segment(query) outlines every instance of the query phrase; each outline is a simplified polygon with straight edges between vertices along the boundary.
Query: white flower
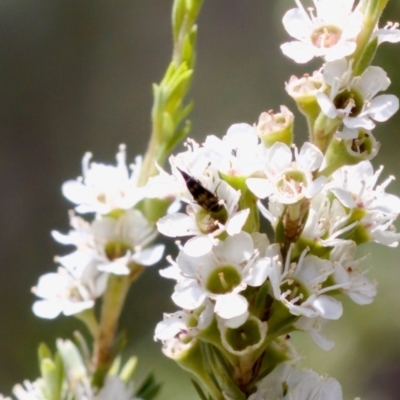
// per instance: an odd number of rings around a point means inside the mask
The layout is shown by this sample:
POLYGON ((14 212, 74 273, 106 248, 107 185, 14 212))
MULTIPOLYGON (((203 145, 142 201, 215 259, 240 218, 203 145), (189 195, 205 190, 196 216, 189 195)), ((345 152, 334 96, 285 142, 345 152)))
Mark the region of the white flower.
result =
MULTIPOLYGON (((260 138, 267 140, 269 135, 272 135, 278 132, 279 133, 283 131, 291 129, 293 125, 294 119, 294 115, 286 106, 282 105, 280 107, 280 112, 274 113, 271 111, 261 113, 259 117, 258 123, 255 128, 260 138)), ((251 155, 247 158, 251 159, 251 155)), ((260 169, 262 169, 262 165, 260 169)))
POLYGON ((296 41, 285 43, 281 46, 283 53, 294 60, 298 63, 304 63, 309 61, 314 57, 323 57, 328 61, 336 60, 347 56, 353 53, 356 48, 356 39, 363 25, 363 14, 357 9, 352 11, 354 0, 314 0, 314 4, 316 9, 316 16, 311 12, 308 14, 299 0, 296 0, 297 8, 289 10, 283 17, 283 23, 286 30, 296 41))
POLYGON ((400 212, 400 199, 396 196, 391 194, 385 193, 385 189, 394 178, 393 176, 390 177, 381 184, 377 186, 377 182, 382 171, 383 167, 374 172, 372 164, 368 161, 363 161, 356 165, 343 167, 333 173, 331 182, 327 186, 330 190, 342 204, 350 209, 358 208, 372 212, 380 212, 394 216, 400 212))
POLYGON ((378 44, 380 44, 384 42, 396 43, 400 41, 400 36, 399 23, 388 22, 384 28, 374 30, 371 40, 372 39, 376 37, 378 38, 378 44))
POLYGON ((340 202, 344 206, 351 210, 360 210, 362 214, 360 224, 371 237, 374 241, 391 246, 396 246, 399 239, 400 235, 393 231, 392 225, 397 216, 400 212, 400 199, 396 196, 391 194, 385 193, 385 189, 394 178, 390 177, 381 184, 376 186, 379 177, 384 167, 380 168, 374 173, 372 164, 368 161, 363 161, 356 165, 343 167, 336 171, 332 175, 332 180, 327 186, 340 202))
POLYGON ((248 400, 312 400, 343 400, 342 390, 339 383, 335 379, 326 377, 320 377, 314 371, 300 370, 290 362, 284 362, 279 365, 267 376, 257 383, 257 391, 250 396, 248 400))
POLYGON ((107 275, 99 272, 94 268, 85 268, 84 274, 74 274, 68 271, 64 268, 59 268, 57 272, 52 272, 42 275, 39 279, 37 286, 32 289, 34 294, 42 299, 34 302, 32 308, 33 313, 38 317, 51 319, 55 318, 61 313, 67 316, 77 314, 94 306, 95 300, 102 295, 106 287, 107 281, 107 275))
POLYGON ((326 90, 327 86, 322 73, 320 70, 312 72, 314 73, 311 76, 306 74, 299 78, 295 76, 291 76, 288 83, 286 83, 285 88, 287 92, 291 97, 297 101, 303 100, 307 100, 309 101, 316 98, 317 93, 321 92, 326 90))
POLYGON ((94 220, 90 225, 80 217, 70 215, 71 225, 74 229, 66 235, 56 232, 52 232, 54 239, 63 244, 76 246, 76 251, 65 256, 55 258, 59 263, 70 270, 95 263, 98 270, 119 275, 126 275, 130 273, 130 266, 133 262, 138 265, 149 266, 159 261, 163 255, 164 246, 158 245, 146 247, 156 236, 155 228, 151 226, 142 214, 137 210, 129 210, 116 217, 104 217, 94 220))
POLYGON ((15 385, 13 389, 13 393, 18 400, 46 400, 41 389, 42 384, 43 384, 41 379, 32 382, 25 380, 22 385, 20 384, 15 385))
POLYGON ((274 259, 276 267, 272 269, 269 276, 275 298, 283 303, 288 309, 291 314, 299 316, 305 315, 308 318, 315 318, 320 317, 334 320, 339 318, 342 314, 342 303, 325 294, 326 292, 337 289, 338 286, 330 286, 322 287, 322 285, 334 271, 333 264, 328 260, 321 259, 312 254, 306 255, 307 250, 305 250, 297 262, 290 263, 290 251, 288 255, 284 267, 281 260, 274 259))
POLYGON ((300 237, 308 242, 309 246, 318 245, 326 247, 334 246, 346 240, 341 237, 347 232, 350 231, 356 227, 357 222, 349 222, 350 216, 342 205, 337 199, 331 200, 328 195, 327 190, 319 193, 311 200, 307 220, 300 237))
POLYGON ((141 164, 141 157, 136 157, 136 165, 132 165, 133 172, 129 176, 129 170, 126 164, 126 153, 125 146, 121 145, 116 157, 118 165, 114 166, 95 163, 89 163, 92 156, 89 152, 83 158, 83 177, 76 180, 70 180, 64 183, 62 187, 63 195, 69 200, 77 205, 76 210, 79 213, 84 213, 95 212, 101 214, 107 214, 115 210, 121 209, 126 210, 131 208, 141 200, 144 196, 144 189, 137 187, 141 164))
POLYGON ((104 217, 100 220, 95 220, 92 224, 92 231, 96 242, 101 252, 102 259, 98 259, 98 269, 107 272, 119 275, 125 275, 130 273, 130 264, 134 263, 143 266, 150 266, 156 263, 161 259, 164 249, 163 245, 146 246, 154 240, 156 236, 156 232, 154 227, 150 225, 143 215, 138 210, 129 210, 123 214, 117 219, 104 217))
POLYGON ((377 154, 380 148, 380 143, 376 141, 374 136, 371 131, 363 129, 350 129, 346 127, 343 127, 342 131, 338 131, 335 133, 335 137, 343 140, 343 145, 346 151, 350 156, 354 160, 362 161, 363 160, 370 160, 374 158, 377 154))
POLYGON ((377 291, 376 287, 377 283, 371 281, 363 275, 366 273, 359 266, 361 259, 355 259, 355 254, 357 250, 357 245, 353 242, 349 242, 337 246, 330 252, 330 260, 333 262, 335 269, 333 276, 336 283, 342 286, 341 290, 351 298, 356 303, 361 305, 370 304, 373 300, 377 291))
POLYGON ((214 302, 214 311, 224 322, 226 326, 236 328, 245 322, 249 314, 247 301, 240 293, 248 286, 261 286, 265 281, 270 270, 271 258, 263 257, 268 243, 265 235, 257 234, 252 235, 242 232, 223 240, 208 253, 199 257, 193 257, 181 250, 175 264, 160 273, 164 276, 178 280, 172 299, 177 305, 187 310, 193 310, 203 305, 207 298, 214 302))
POLYGON ((321 348, 326 351, 330 350, 334 347, 335 343, 327 338, 321 334, 321 330, 322 326, 326 321, 326 320, 320 317, 310 318, 302 316, 294 323, 294 327, 298 330, 305 331, 303 332, 308 332, 313 341, 321 348))
POLYGON ((300 153, 295 147, 294 160, 291 148, 282 143, 277 142, 267 150, 266 164, 264 168, 265 178, 248 178, 246 182, 249 188, 255 195, 261 199, 268 197, 271 201, 286 204, 294 204, 305 198, 312 198, 322 189, 326 180, 325 176, 314 179, 312 173, 320 168, 323 160, 323 155, 317 147, 307 142, 301 148, 300 153))
POLYGON ((61 313, 67 316, 73 315, 94 307, 95 299, 101 296, 105 289, 107 281, 107 275, 100 272, 92 265, 81 269, 80 274, 77 269, 73 273, 64 268, 59 268, 57 273, 49 273, 42 275, 39 279, 37 286, 32 289, 33 293, 43 299, 37 301, 33 304, 32 309, 35 315, 42 318, 52 319, 57 317, 61 313))
POLYGON ((183 341, 188 336, 194 337, 200 331, 208 327, 212 321, 214 316, 213 311, 214 306, 211 301, 206 300, 205 305, 196 310, 184 310, 178 311, 172 314, 163 313, 163 321, 159 322, 156 327, 154 336, 154 340, 166 341, 179 336, 183 341))
POLYGON ((359 76, 353 77, 351 70, 351 63, 344 59, 328 63, 324 67, 323 73, 326 83, 331 86, 329 96, 323 92, 317 93, 317 101, 323 113, 332 119, 337 118, 341 118, 345 126, 350 129, 362 128, 368 130, 372 130, 375 126, 374 120, 380 122, 388 120, 399 108, 399 101, 397 97, 393 95, 375 95, 380 91, 386 90, 390 86, 390 81, 386 73, 382 68, 374 66, 370 66, 359 76))
POLYGON ((245 123, 233 124, 228 130, 225 136, 221 139, 213 135, 208 135, 204 144, 205 154, 209 159, 218 171, 224 174, 236 177, 247 177, 262 169, 265 162, 265 147, 261 144, 255 128, 245 123))
POLYGON ((171 159, 172 169, 176 182, 179 182, 180 190, 176 193, 182 201, 189 204, 186 208, 186 213, 179 212, 166 215, 157 222, 157 227, 160 233, 170 237, 195 236, 186 242, 184 248, 187 253, 194 256, 198 256, 208 253, 218 242, 217 237, 225 231, 229 235, 234 235, 240 232, 248 217, 249 210, 239 210, 240 191, 234 189, 219 177, 217 170, 208 165, 204 166, 202 161, 198 164, 192 164, 192 169, 188 168, 185 173, 186 156, 182 153, 176 157, 171 159), (218 211, 214 212, 208 207, 208 202, 218 207, 218 211), (191 191, 195 193, 195 197, 191 191))

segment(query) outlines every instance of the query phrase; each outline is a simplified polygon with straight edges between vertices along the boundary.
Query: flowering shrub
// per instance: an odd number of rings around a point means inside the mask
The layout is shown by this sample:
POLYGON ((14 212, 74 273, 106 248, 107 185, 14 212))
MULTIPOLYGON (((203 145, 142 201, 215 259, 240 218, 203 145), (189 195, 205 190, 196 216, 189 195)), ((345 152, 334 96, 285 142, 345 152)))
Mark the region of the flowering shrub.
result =
POLYGON ((281 45, 283 53, 300 64, 317 57, 323 58, 321 68, 302 77, 291 77, 285 88, 307 120, 310 139, 299 147, 293 143, 295 115, 283 105, 279 113, 263 112, 254 126, 244 123, 232 125, 222 139, 210 134, 201 145, 187 138, 184 151, 172 156, 173 149, 188 135, 190 125, 186 119, 191 109, 183 100, 189 88, 193 72, 196 35, 195 21, 202 5, 202 0, 175 0, 173 10, 173 59, 162 82, 154 87, 153 130, 147 153, 128 168, 124 145, 119 148, 116 167, 90 162, 91 154, 83 156, 83 177, 63 183, 63 195, 74 204, 75 212, 70 213, 71 232, 64 234, 53 231, 56 242, 76 247, 72 253, 57 257, 58 270, 40 277, 34 292, 38 298, 33 305, 33 313, 42 318, 74 315, 85 323, 93 338, 92 349, 79 335, 75 342, 58 340, 55 355, 44 345, 40 347, 41 379, 15 386, 14 393, 18 399, 152 399, 160 388, 151 375, 137 391, 131 381, 136 361, 132 358, 121 369, 117 336, 118 321, 129 287, 145 269, 161 260, 165 247, 154 243, 158 234, 179 239, 177 258, 167 257, 169 265, 159 271, 161 275, 176 282, 172 300, 180 310, 164 316, 155 329, 155 340, 161 341, 163 353, 194 375, 196 389, 201 399, 254 400, 290 399, 309 400, 343 399, 342 390, 338 381, 300 368, 300 358, 290 340, 291 332, 305 332, 324 350, 331 350, 335 344, 321 333, 321 327, 329 321, 339 319, 343 313, 342 294, 361 305, 370 304, 376 295, 376 283, 367 278, 362 258, 357 258, 357 249, 365 243, 374 242, 391 247, 397 246, 400 238, 393 225, 400 211, 400 198, 385 191, 393 177, 378 183, 383 168, 375 170, 371 162, 380 148, 372 133, 377 123, 387 121, 399 108, 397 96, 379 93, 389 88, 390 81, 383 69, 370 64, 381 42, 400 42, 400 30, 391 23, 380 30, 378 22, 388 0, 314 0, 315 9, 307 11, 299 0, 283 17, 283 26, 295 40, 281 45), (263 217, 270 226, 270 236, 261 229, 263 217), (100 318, 95 315, 94 307, 101 298, 100 318))

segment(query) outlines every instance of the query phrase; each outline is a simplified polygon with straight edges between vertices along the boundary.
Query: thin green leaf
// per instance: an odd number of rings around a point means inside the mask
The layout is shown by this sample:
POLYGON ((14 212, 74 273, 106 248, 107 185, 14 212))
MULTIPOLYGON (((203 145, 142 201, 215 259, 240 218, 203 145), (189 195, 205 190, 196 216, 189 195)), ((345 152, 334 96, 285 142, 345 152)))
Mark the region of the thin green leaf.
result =
POLYGON ((150 373, 138 390, 136 394, 136 396, 145 400, 152 400, 159 392, 161 388, 161 384, 156 382, 153 373, 150 373))
POLYGON ((137 357, 130 357, 123 367, 120 373, 120 377, 124 382, 128 382, 132 377, 137 365, 138 361, 137 357))
POLYGON ((52 358, 52 353, 48 346, 44 343, 40 343, 39 348, 38 346, 38 351, 39 367, 40 365, 42 360, 46 358, 52 358))

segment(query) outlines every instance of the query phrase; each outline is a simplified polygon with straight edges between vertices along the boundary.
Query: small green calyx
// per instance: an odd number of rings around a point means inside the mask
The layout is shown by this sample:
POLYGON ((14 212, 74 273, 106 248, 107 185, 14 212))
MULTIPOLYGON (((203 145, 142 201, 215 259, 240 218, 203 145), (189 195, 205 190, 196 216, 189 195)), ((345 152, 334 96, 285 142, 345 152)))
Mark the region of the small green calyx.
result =
POLYGON ((275 142, 282 142, 289 146, 293 143, 293 128, 294 116, 287 107, 281 106, 281 113, 273 113, 273 111, 264 112, 260 115, 258 123, 256 127, 257 133, 265 146, 265 147, 270 148, 275 142))
POLYGON ((361 219, 367 215, 367 213, 364 209, 360 208, 354 208, 352 211, 351 217, 350 220, 352 222, 356 221, 360 221, 361 219))
POLYGON ((346 165, 355 165, 364 160, 369 160, 376 156, 379 150, 379 144, 372 135, 368 132, 361 130, 358 133, 358 138, 354 139, 344 140, 337 137, 333 137, 326 152, 325 161, 325 168, 317 173, 317 176, 324 176, 328 177, 336 170, 346 165))
POLYGON ((122 209, 115 209, 108 213, 107 216, 108 217, 112 218, 116 220, 123 216, 126 212, 126 210, 122 209))
POLYGON ((107 256, 107 258, 111 261, 119 258, 125 255, 128 251, 132 251, 132 247, 127 244, 123 242, 119 241, 111 241, 106 244, 105 248, 105 252, 107 256))
POLYGON ((225 265, 217 268, 209 275, 208 280, 206 287, 209 292, 215 294, 226 294, 232 292, 233 289, 239 285, 242 279, 241 276, 235 267, 230 265, 225 265))
POLYGON ((232 187, 236 190, 241 190, 239 191, 243 192, 248 189, 247 188, 246 181, 247 177, 246 176, 232 175, 220 172, 220 177, 232 187))
POLYGON ((236 351, 242 351, 251 346, 258 344, 262 339, 260 328, 257 319, 250 319, 238 328, 234 329, 228 328, 225 333, 225 338, 231 347, 236 351))

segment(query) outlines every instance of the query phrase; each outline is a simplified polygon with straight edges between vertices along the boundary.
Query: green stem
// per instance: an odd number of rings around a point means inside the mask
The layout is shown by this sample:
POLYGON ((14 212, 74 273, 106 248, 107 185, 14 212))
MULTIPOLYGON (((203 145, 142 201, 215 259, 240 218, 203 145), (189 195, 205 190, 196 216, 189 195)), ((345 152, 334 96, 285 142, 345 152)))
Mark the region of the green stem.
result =
POLYGON ((96 386, 101 387, 105 376, 113 361, 113 347, 118 325, 119 318, 122 311, 125 300, 131 284, 139 277, 144 267, 135 265, 132 269, 131 275, 126 276, 110 275, 106 291, 103 297, 100 319, 100 325, 95 339, 94 352, 94 364, 97 371, 100 371, 96 378, 98 381, 96 386))
POLYGON ((388 0, 370 0, 368 3, 364 12, 363 27, 357 38, 357 48, 352 57, 354 60, 353 68, 353 72, 355 76, 359 75, 363 72, 363 68, 362 61, 364 52, 367 47, 370 40, 372 34, 380 18, 382 13, 388 2, 388 0))
POLYGON ((204 0, 174 0, 172 15, 173 45, 172 61, 168 67, 164 77, 159 85, 154 85, 153 91, 154 97, 152 112, 152 132, 139 179, 139 186, 145 185, 149 177, 157 174, 156 162, 162 166, 174 146, 178 145, 187 133, 189 129, 183 129, 184 135, 180 134, 181 122, 191 110, 182 104, 190 86, 195 59, 196 29, 195 23, 204 0))
POLYGON ((156 162, 161 161, 157 159, 156 155, 160 145, 158 140, 156 132, 153 127, 153 131, 151 135, 149 143, 143 162, 138 182, 138 186, 143 186, 148 182, 149 177, 153 176, 157 173, 156 162))
POLYGON ((94 314, 93 309, 87 309, 89 310, 85 310, 78 314, 73 315, 78 319, 85 323, 85 324, 93 338, 96 338, 98 334, 99 330, 99 325, 94 314))

